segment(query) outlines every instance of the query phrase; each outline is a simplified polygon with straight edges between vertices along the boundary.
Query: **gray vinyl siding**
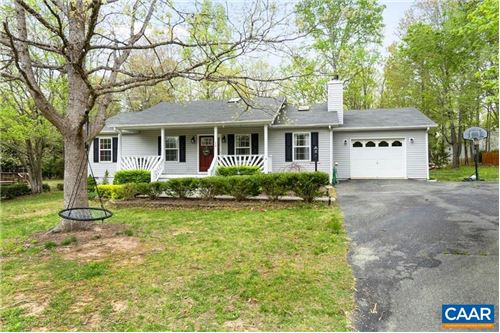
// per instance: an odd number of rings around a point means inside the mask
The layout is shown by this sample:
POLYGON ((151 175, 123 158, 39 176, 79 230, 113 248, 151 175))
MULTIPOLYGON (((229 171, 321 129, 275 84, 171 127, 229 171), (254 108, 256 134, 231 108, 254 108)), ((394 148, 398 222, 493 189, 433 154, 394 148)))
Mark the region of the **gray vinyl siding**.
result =
POLYGON ((264 155, 264 131, 263 127, 241 127, 239 128, 219 128, 219 136, 221 137, 224 135, 226 138, 226 143, 221 143, 221 147, 220 154, 227 154, 227 134, 247 134, 249 135, 253 133, 258 133, 259 145, 259 150, 258 148, 259 155, 264 155))
MULTIPOLYGON (((105 162, 93 163, 93 141, 91 142, 89 153, 89 161, 91 168, 88 168, 88 175, 92 174, 90 173, 91 169, 95 177, 99 180, 103 178, 107 169, 109 176, 109 180, 112 181, 114 173, 116 169, 117 163, 109 162, 105 162)), ((101 135, 98 137, 107 138, 117 137, 117 135, 101 135)))
POLYGON ((333 148, 333 161, 338 163, 337 169, 338 179, 346 179, 350 178, 350 139, 376 138, 405 138, 406 150, 406 160, 407 178, 418 179, 426 179, 428 166, 427 163, 426 130, 405 130, 403 131, 372 131, 354 132, 334 131, 333 148), (410 143, 410 138, 414 138, 414 142, 410 143), (347 140, 347 144, 344 146, 344 140, 347 140))
MULTIPOLYGON (((171 175, 194 175, 198 174, 198 135, 213 135, 213 128, 199 128, 197 129, 165 129, 165 136, 186 136, 186 162, 170 161, 166 161, 163 173, 171 175), (196 143, 190 143, 193 136, 196 138, 196 143)), ((161 129, 154 130, 141 130, 135 133, 129 134, 122 134, 121 156, 158 156, 158 136, 161 136, 161 129)), ((223 128, 219 127, 218 131, 220 147, 219 154, 227 154, 227 134, 247 134, 258 133, 259 137, 259 154, 264 154, 264 136, 263 127, 253 127, 223 128), (222 143, 222 136, 226 138, 225 143, 222 143)), ((94 163, 92 159, 92 146, 91 148, 90 161, 96 177, 102 178, 106 169, 109 171, 111 180, 116 169, 117 163, 94 163)))
MULTIPOLYGON (((350 179, 350 140, 358 138, 405 138, 406 152, 406 160, 407 178, 427 179, 427 163, 426 130, 405 130, 403 131, 357 131, 352 132, 334 131, 333 146, 333 161, 338 163, 338 179, 350 179), (410 143, 410 138, 414 138, 414 143, 410 143), (347 140, 347 145, 344 145, 344 140, 347 140)), ((325 128, 318 129, 304 128, 289 129, 275 128, 269 128, 269 151, 271 172, 281 172, 289 170, 295 164, 305 171, 314 171, 314 162, 307 161, 285 162, 285 132, 318 132, 319 152, 318 170, 328 173, 330 172, 329 157, 330 153, 329 144, 329 130, 325 128)), ((165 129, 165 136, 186 136, 186 162, 166 161, 163 173, 173 175, 198 175, 198 135, 213 135, 213 128, 199 128, 197 129, 165 129), (196 139, 196 143, 192 145, 191 140, 194 135, 196 139)), ((142 130, 132 134, 122 134, 121 156, 133 155, 146 156, 150 155, 157 156, 158 152, 158 138, 161 134, 160 128, 153 130, 142 130)), ((220 140, 220 154, 227 154, 227 138, 228 134, 246 134, 259 133, 259 154, 264 154, 264 140, 263 127, 251 127, 225 128, 219 127, 219 139, 225 136, 226 140, 225 144, 220 140)), ((118 164, 109 162, 93 163, 93 149, 91 145, 89 155, 92 168, 96 177, 102 178, 107 169, 110 174, 110 181, 118 164)), ((109 137, 109 135, 101 135, 101 137, 109 137)))
POLYGON ((308 171, 314 171, 315 166, 314 162, 307 161, 285 162, 285 133, 308 132, 318 132, 319 157, 318 166, 318 171, 329 172, 329 130, 327 129, 296 128, 290 129, 281 129, 271 128, 269 131, 269 154, 272 160, 272 165, 271 172, 280 172, 289 171, 292 166, 296 165, 300 166, 301 170, 308 171))

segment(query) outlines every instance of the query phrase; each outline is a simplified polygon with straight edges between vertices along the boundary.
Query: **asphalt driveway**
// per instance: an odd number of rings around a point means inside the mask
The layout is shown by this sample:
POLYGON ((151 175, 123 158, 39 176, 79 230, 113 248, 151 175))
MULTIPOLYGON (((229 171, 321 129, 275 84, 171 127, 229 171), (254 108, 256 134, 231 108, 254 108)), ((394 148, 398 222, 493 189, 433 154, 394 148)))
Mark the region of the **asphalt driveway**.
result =
POLYGON ((441 329, 441 304, 446 303, 484 303, 495 304, 496 331, 498 328, 498 300, 499 268, 498 227, 499 223, 498 208, 498 183, 434 183, 423 181, 349 181, 338 185, 338 201, 344 213, 348 233, 352 241, 349 257, 356 277, 356 294, 358 309, 353 318, 356 330, 366 331, 433 331, 441 329))

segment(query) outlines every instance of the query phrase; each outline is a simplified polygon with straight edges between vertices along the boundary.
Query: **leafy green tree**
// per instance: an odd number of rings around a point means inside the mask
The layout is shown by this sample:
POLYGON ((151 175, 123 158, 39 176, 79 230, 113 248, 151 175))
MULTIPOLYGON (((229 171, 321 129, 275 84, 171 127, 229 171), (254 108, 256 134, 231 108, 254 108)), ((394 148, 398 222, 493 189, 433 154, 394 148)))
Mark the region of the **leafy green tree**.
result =
POLYGON ((17 157, 18 160, 27 171, 31 190, 34 194, 43 192, 42 183, 44 157, 60 137, 54 131, 53 126, 42 116, 31 98, 23 88, 18 84, 14 82, 8 82, 0 85, 0 110, 1 136, 0 147, 2 155, 6 154, 17 157))
MULTIPOLYGON (((202 47, 195 49, 187 48, 182 51, 183 60, 192 63, 201 62, 210 52, 217 52, 228 51, 228 55, 234 58, 223 64, 215 63, 207 63, 199 67, 199 71, 205 76, 209 76, 214 73, 233 75, 240 74, 236 64, 236 53, 229 50, 225 50, 225 45, 231 40, 231 31, 228 18, 225 7, 220 3, 215 3, 210 0, 203 0, 198 6, 198 10, 190 17, 187 19, 190 27, 188 41, 193 43, 198 42, 207 43, 207 47, 202 47)), ((183 80, 178 80, 180 84, 176 94, 181 100, 197 100, 202 99, 206 100, 234 98, 235 90, 232 86, 239 84, 235 82, 212 82, 204 80, 193 81, 183 80)))
POLYGON ((380 104, 385 107, 396 106, 416 106, 439 124, 437 140, 443 140, 452 147, 453 166, 458 167, 463 147, 468 145, 462 138, 463 130, 470 126, 480 126, 484 121, 484 116, 487 110, 496 108, 498 96, 486 87, 496 85, 488 73, 492 71, 489 65, 496 62, 498 68, 498 41, 487 37, 499 30, 498 26, 489 24, 481 20, 476 20, 474 29, 463 22, 474 22, 473 16, 486 7, 490 9, 490 18, 496 16, 498 22, 498 4, 496 12, 493 6, 486 6, 484 2, 462 2, 450 0, 441 2, 430 1, 419 3, 416 8, 418 12, 406 20, 401 30, 402 37, 398 46, 391 46, 389 55, 384 68, 384 86, 380 104), (484 43, 491 43, 496 46, 490 47, 484 43))
POLYGON ((290 95, 297 95, 307 99, 302 102, 315 102, 326 97, 324 83, 334 75, 338 75, 346 82, 345 99, 346 106, 350 108, 367 108, 373 105, 376 95, 376 80, 374 66, 379 60, 379 55, 375 48, 381 44, 383 23, 382 14, 384 6, 378 4, 376 0, 303 0, 296 5, 297 22, 299 29, 312 37, 312 44, 309 48, 300 47, 299 52, 300 56, 295 56, 287 70, 292 68, 302 75, 289 86, 290 95), (319 78, 303 78, 307 76, 319 76, 319 78))
MULTIPOLYGON (((0 76, 5 80, 19 82, 30 95, 37 109, 62 135, 64 144, 64 207, 88 207, 86 176, 87 170, 79 166, 86 161, 86 147, 103 128, 107 117, 116 111, 116 96, 131 89, 182 79, 197 81, 224 82, 238 90, 241 81, 252 79, 219 70, 235 59, 257 51, 264 51, 274 45, 281 45, 295 37, 284 34, 284 22, 270 3, 258 1, 246 4, 247 10, 231 24, 226 41, 214 40, 206 32, 206 23, 200 23, 199 9, 182 3, 134 0, 105 1, 101 0, 77 0, 43 1, 10 0, 0 7, 0 17, 2 24, 0 39, 0 76), (128 65, 134 55, 146 50, 155 51, 163 50, 175 58, 175 66, 165 66, 164 59, 159 57, 147 68, 131 71, 128 65), (65 85, 61 91, 63 103, 51 101, 44 86, 51 76, 64 79, 65 85)), ((63 219, 53 232, 83 229, 89 224, 63 219)), ((208 32, 221 32, 216 23, 215 29, 208 32)))

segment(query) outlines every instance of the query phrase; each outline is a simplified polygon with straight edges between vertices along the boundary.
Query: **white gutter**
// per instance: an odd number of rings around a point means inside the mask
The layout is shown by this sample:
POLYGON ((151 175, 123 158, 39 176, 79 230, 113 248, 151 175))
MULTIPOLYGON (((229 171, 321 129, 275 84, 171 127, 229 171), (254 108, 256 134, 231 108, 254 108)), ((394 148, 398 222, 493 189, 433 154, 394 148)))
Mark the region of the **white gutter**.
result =
POLYGON ((123 124, 107 125, 117 129, 120 128, 124 129, 129 128, 134 128, 155 129, 159 127, 170 128, 185 128, 202 127, 225 126, 235 126, 243 124, 248 126, 255 125, 265 125, 269 124, 269 120, 264 121, 260 120, 259 121, 249 120, 243 121, 230 121, 208 122, 202 122, 180 123, 165 123, 143 124, 123 124))
POLYGON ((417 129, 426 129, 432 127, 437 127, 436 123, 433 125, 429 125, 407 126, 401 126, 379 127, 342 127, 334 128, 333 131, 363 131, 382 130, 396 130, 417 129))
POLYGON ((321 124, 302 124, 298 123, 297 124, 293 124, 273 125, 269 127, 276 128, 298 128, 317 127, 329 127, 327 128, 339 126, 339 124, 320 123, 321 124))

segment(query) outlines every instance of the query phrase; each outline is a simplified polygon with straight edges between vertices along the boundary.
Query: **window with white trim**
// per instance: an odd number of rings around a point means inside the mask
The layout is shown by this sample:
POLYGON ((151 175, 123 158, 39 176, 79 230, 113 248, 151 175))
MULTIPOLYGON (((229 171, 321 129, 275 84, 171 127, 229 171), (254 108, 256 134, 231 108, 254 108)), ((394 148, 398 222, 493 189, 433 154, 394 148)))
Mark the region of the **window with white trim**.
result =
POLYGON ((99 161, 102 162, 112 162, 112 138, 99 138, 99 161))
POLYGON ((235 135, 235 154, 238 155, 250 155, 251 153, 251 140, 250 135, 246 134, 242 135, 235 135))
POLYGON ((179 141, 177 136, 166 136, 165 139, 165 160, 168 161, 178 161, 178 156, 179 156, 178 152, 179 148, 179 141))
POLYGON ((293 160, 296 161, 306 161, 310 160, 310 133, 294 133, 293 136, 293 160))

